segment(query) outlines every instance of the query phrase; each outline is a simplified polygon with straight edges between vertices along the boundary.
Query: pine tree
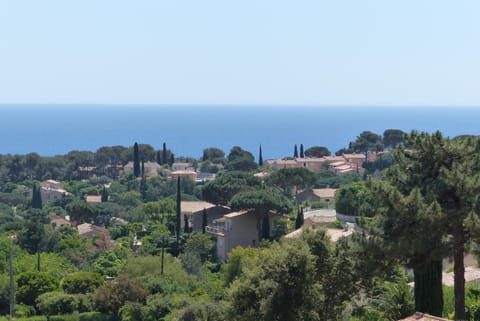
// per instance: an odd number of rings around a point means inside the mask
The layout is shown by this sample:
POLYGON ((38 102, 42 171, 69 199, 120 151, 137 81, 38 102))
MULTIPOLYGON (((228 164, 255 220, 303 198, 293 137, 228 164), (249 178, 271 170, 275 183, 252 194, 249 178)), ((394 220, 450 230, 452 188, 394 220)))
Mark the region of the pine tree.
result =
POLYGON ((300 158, 304 158, 304 148, 302 143, 300 146, 300 158))
POLYGON ((177 177, 177 185, 176 204, 176 229, 175 227, 177 243, 178 245, 180 235, 181 223, 181 191, 180 187, 181 187, 180 181, 180 177, 177 177))
POLYGON ((295 223, 295 228, 298 229, 302 227, 304 223, 304 217, 303 208, 301 207, 299 207, 297 214, 297 215, 295 223))
POLYGON ((205 234, 207 225, 208 225, 208 217, 206 208, 204 208, 202 214, 202 233, 205 234))
POLYGON ((108 200, 108 193, 105 186, 104 185, 101 195, 101 202, 107 202, 108 200))
POLYGON ((440 299, 441 279, 439 263, 433 266, 428 265, 441 260, 446 253, 453 258, 454 272, 455 319, 466 319, 465 310, 465 278, 464 256, 468 242, 480 238, 480 225, 477 214, 480 189, 480 138, 471 136, 451 139, 446 139, 438 132, 431 135, 413 132, 406 140, 409 145, 408 151, 399 145, 394 153, 396 164, 387 170, 385 174, 386 181, 380 182, 371 182, 378 199, 387 209, 380 218, 384 218, 382 236, 394 251, 410 264, 418 267, 413 273, 427 273, 426 282, 418 281, 430 288, 415 290, 415 301, 423 304, 425 301, 436 302, 432 314, 441 314, 440 299), (425 292, 429 295, 428 299, 420 298, 425 292))
POLYGON ((296 143, 294 146, 294 153, 293 157, 296 158, 298 158, 298 149, 296 143))
POLYGON ((133 164, 133 174, 135 177, 139 177, 140 175, 140 165, 139 154, 138 145, 136 141, 134 145, 133 164))
POLYGON ((162 165, 166 164, 168 163, 167 154, 167 150, 166 143, 163 143, 162 156, 162 165))
POLYGON ((259 158, 258 162, 259 166, 263 166, 263 161, 262 148, 260 144, 259 151, 259 158))

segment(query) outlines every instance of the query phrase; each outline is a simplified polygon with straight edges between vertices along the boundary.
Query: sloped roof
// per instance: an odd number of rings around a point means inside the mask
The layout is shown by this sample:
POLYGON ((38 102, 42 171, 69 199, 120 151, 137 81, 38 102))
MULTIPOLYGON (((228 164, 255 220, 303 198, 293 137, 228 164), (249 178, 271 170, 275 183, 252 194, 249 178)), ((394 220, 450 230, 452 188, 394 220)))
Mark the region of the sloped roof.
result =
POLYGON ((335 196, 336 189, 330 188, 323 188, 321 189, 312 189, 312 192, 317 196, 323 198, 334 198, 335 196))
POLYGON ((427 314, 417 312, 417 313, 404 319, 398 320, 399 321, 448 321, 449 319, 438 317, 427 314))
POLYGON ((101 197, 102 196, 92 195, 87 195, 86 198, 86 202, 89 203, 100 203, 102 202, 101 197))
POLYGON ((187 214, 196 212, 203 211, 204 208, 207 209, 211 208, 216 206, 214 204, 203 201, 181 201, 181 212, 183 213, 187 213, 187 214))

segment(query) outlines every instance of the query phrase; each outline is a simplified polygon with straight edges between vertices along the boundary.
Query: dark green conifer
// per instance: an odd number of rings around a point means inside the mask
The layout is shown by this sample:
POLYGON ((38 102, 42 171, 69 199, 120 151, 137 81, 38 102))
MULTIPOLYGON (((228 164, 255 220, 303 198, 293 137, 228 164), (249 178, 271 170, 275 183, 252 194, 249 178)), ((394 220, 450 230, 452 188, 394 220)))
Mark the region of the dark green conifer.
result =
POLYGON ((105 186, 103 186, 103 189, 101 195, 101 202, 107 202, 108 200, 108 193, 105 186))
POLYGON ((165 141, 163 144, 162 155, 162 165, 166 164, 168 163, 167 154, 167 149, 165 141))
POLYGON ((207 212, 206 208, 204 208, 202 214, 202 233, 205 234, 207 225, 208 225, 208 219, 207 212))
POLYGON ((301 207, 299 207, 295 223, 295 228, 298 229, 302 227, 304 223, 304 217, 303 208, 301 207))
POLYGON ((156 162, 160 165, 162 165, 162 158, 161 153, 162 152, 158 151, 156 153, 156 162))
POLYGON ((300 158, 304 158, 304 148, 302 143, 300 146, 300 158))
POLYGON ((133 164, 133 173, 135 177, 139 177, 140 175, 140 163, 138 145, 136 141, 134 145, 133 164))
POLYGON ((258 162, 259 166, 263 166, 263 161, 262 148, 260 144, 259 151, 259 158, 258 162))
POLYGON ((180 177, 177 177, 177 186, 176 205, 176 235, 177 243, 178 245, 180 235, 181 223, 181 191, 180 187, 181 187, 180 181, 180 177))
POLYGON ((262 225, 262 239, 270 240, 270 222, 268 212, 265 216, 264 214, 262 225))
POLYGON ((32 208, 41 209, 42 207, 41 188, 42 187, 38 187, 35 183, 32 189, 32 208))
POLYGON ((188 217, 187 215, 184 215, 184 233, 186 234, 190 232, 189 222, 188 217))
POLYGON ((293 157, 296 158, 298 158, 298 149, 296 143, 294 146, 294 153, 293 157))
POLYGON ((147 197, 147 185, 145 176, 142 176, 140 184, 140 191, 142 198, 143 201, 146 201, 147 197))
POLYGON ((170 155, 169 166, 171 167, 173 165, 174 161, 174 155, 172 152, 170 155))

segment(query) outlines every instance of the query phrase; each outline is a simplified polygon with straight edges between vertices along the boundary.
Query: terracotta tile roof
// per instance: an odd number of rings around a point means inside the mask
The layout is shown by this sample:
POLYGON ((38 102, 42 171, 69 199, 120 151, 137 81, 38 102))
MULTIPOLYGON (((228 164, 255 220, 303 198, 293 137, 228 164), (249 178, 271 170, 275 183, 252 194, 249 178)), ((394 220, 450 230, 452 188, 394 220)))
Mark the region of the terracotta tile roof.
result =
POLYGON ((102 196, 92 195, 87 195, 86 198, 86 202, 89 203, 100 203, 102 202, 101 197, 102 196))
POLYGON ((343 157, 347 159, 364 159, 367 157, 363 154, 343 154, 343 157))
POLYGON ((417 312, 417 313, 404 319, 398 320, 399 321, 448 321, 449 319, 438 317, 427 314, 417 312))

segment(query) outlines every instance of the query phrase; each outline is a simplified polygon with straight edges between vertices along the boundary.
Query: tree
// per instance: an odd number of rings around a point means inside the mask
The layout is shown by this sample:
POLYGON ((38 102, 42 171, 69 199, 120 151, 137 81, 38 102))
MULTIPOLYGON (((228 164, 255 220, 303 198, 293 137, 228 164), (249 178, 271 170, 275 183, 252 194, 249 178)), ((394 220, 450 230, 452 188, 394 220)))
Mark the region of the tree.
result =
POLYGON ((139 151, 137 142, 136 141, 134 145, 133 156, 133 173, 134 177, 139 177, 140 175, 140 164, 139 151))
POLYGON ((206 228, 208 224, 208 217, 206 208, 204 208, 202 212, 202 234, 205 234, 206 228))
MULTIPOLYGON (((395 165, 386 170, 386 180, 382 182, 372 182, 373 190, 390 211, 385 211, 383 225, 387 242, 391 245, 398 244, 397 248, 407 247, 411 263, 422 263, 426 261, 440 262, 445 250, 453 258, 454 266, 455 319, 465 319, 465 302, 464 255, 467 243, 478 238, 479 234, 478 211, 478 195, 480 191, 480 139, 476 137, 468 137, 457 139, 446 139, 438 132, 432 134, 412 132, 406 139, 410 149, 405 149, 400 145, 395 152, 395 165), (411 210, 398 208, 399 200, 407 204, 411 210), (406 224, 405 217, 410 223, 406 224), (446 247, 442 241, 447 242, 446 247)), ((432 290, 428 291, 415 291, 415 300, 421 300, 422 292, 439 297, 441 292, 432 290)), ((432 268, 435 280, 441 279, 438 271, 439 263, 432 268)), ((436 289, 441 288, 441 281, 436 281, 436 289)), ((428 265, 423 271, 431 271, 428 265)))
POLYGON ((337 212, 345 215, 358 216, 363 216, 372 217, 375 213, 376 206, 375 205, 375 195, 367 187, 364 182, 355 182, 341 186, 335 193, 335 207, 337 212))
POLYGON ((355 142, 351 142, 349 148, 353 150, 354 152, 359 153, 366 153, 372 151, 379 151, 383 150, 383 144, 381 136, 369 131, 363 131, 357 138, 355 142))
POLYGON ((17 286, 16 297, 19 303, 23 303, 27 305, 34 305, 36 300, 39 295, 44 293, 53 291, 58 288, 58 281, 51 273, 45 272, 25 272, 18 275, 17 282, 17 286))
POLYGON ((305 154, 304 156, 304 149, 303 144, 300 144, 300 158, 304 158, 305 154))
POLYGON ((267 190, 254 191, 240 192, 233 197, 230 203, 232 210, 254 210, 257 220, 257 228, 259 235, 259 239, 269 238, 269 212, 273 211, 280 214, 288 214, 291 210, 291 205, 288 199, 281 195, 267 190), (266 229, 268 226, 268 233, 266 229))
POLYGON ((289 188, 293 188, 296 190, 304 188, 309 187, 314 184, 316 178, 315 173, 304 167, 299 167, 297 168, 284 168, 274 172, 268 177, 267 181, 267 185, 271 186, 275 186, 281 188, 286 195, 289 188))
POLYGON ((63 278, 61 282, 61 286, 65 292, 69 294, 92 293, 99 287, 105 284, 104 278, 100 274, 91 272, 75 272, 63 278))
POLYGON ((298 151, 297 144, 295 144, 294 147, 294 151, 293 156, 294 158, 298 158, 298 151))
POLYGON ((304 223, 304 217, 303 208, 301 207, 299 207, 297 215, 295 222, 295 228, 298 229, 302 227, 304 223))
POLYGON ((388 129, 384 131, 383 136, 383 143, 385 147, 391 148, 395 148, 398 144, 402 144, 405 143, 405 139, 406 133, 401 130, 395 129, 388 129))
POLYGON ((227 291, 227 320, 287 321, 296 320, 300 321, 313 320, 321 320, 315 308, 320 297, 319 289, 314 286, 315 265, 314 259, 305 243, 296 240, 292 242, 284 242, 280 245, 275 243, 268 251, 264 249, 257 265, 249 265, 242 268, 247 271, 234 281, 227 291))
POLYGON ((105 186, 103 186, 103 188, 101 196, 101 201, 104 202, 108 202, 108 193, 105 186))
POLYGON ((205 184, 202 189, 203 198, 207 201, 216 204, 227 205, 231 198, 236 194, 240 192, 245 191, 260 189, 262 185, 262 183, 260 179, 248 173, 237 171, 232 171, 219 175, 216 179, 205 184))
POLYGON ((118 316, 121 307, 125 305, 128 302, 136 302, 144 304, 146 301, 147 293, 141 283, 134 278, 123 275, 121 275, 115 279, 115 282, 109 283, 97 289, 94 296, 95 305, 99 311, 106 313, 110 313, 118 316))
POLYGON ((258 167, 255 162, 254 157, 250 152, 244 150, 238 146, 233 146, 227 158, 227 162, 225 168, 229 170, 248 171, 252 170, 258 167))
POLYGON ((179 242, 180 233, 181 221, 181 198, 180 177, 177 177, 177 184, 176 203, 176 225, 175 231, 177 243, 179 242))
POLYGON ((224 151, 218 148, 212 147, 203 150, 202 161, 210 161, 215 164, 223 163, 225 159, 225 155, 224 151))
POLYGON ((162 164, 166 164, 168 163, 168 159, 166 143, 164 141, 162 151, 162 164))
POLYGON ((42 207, 42 206, 41 187, 38 187, 37 184, 34 184, 32 190, 32 208, 37 209, 41 209, 42 207))
POLYGON ((258 164, 259 166, 263 166, 263 160, 262 149, 261 144, 259 148, 259 153, 258 164))
POLYGON ((314 146, 305 150, 305 156, 310 157, 319 157, 330 156, 331 154, 331 153, 328 149, 328 148, 321 146, 314 146))

